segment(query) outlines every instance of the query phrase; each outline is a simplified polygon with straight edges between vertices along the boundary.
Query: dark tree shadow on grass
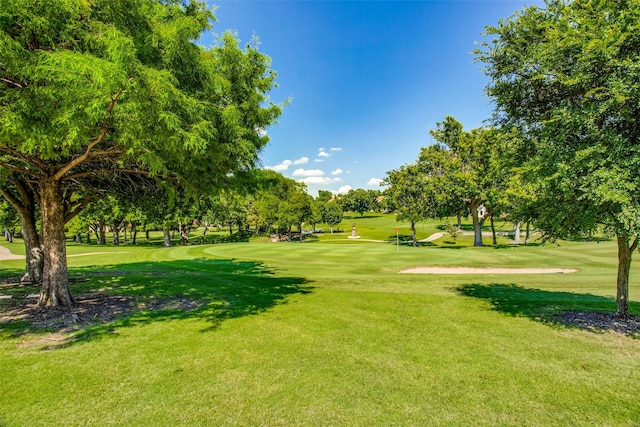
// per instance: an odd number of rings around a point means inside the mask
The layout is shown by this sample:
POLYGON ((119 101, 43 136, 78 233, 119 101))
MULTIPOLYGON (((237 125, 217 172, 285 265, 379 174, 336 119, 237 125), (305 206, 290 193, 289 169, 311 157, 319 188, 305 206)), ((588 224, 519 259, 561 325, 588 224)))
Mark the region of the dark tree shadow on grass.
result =
MULTIPOLYGON (((242 262, 231 259, 225 260, 196 259, 164 262, 137 263, 73 269, 70 277, 78 281, 71 285, 71 292, 79 302, 78 306, 93 304, 100 305, 100 310, 110 305, 117 315, 94 322, 81 324, 73 328, 66 340, 54 347, 62 347, 106 337, 116 337, 119 329, 160 321, 190 319, 204 319, 208 325, 202 332, 215 330, 224 320, 259 314, 287 301, 293 294, 309 294, 312 289, 308 280, 298 277, 284 277, 277 275, 277 271, 258 262, 242 262)), ((14 329, 15 335, 26 325, 19 324, 12 328, 0 323, 0 331, 14 329)))
MULTIPOLYGON (((627 334, 637 334, 640 330, 640 316, 631 316, 626 320, 616 319, 614 314, 616 306, 616 299, 589 294, 584 294, 565 292, 555 292, 523 287, 513 284, 506 284, 494 283, 489 285, 477 284, 467 284, 455 289, 462 295, 488 301, 493 310, 512 316, 525 317, 544 323, 569 327, 577 327, 599 332, 609 330, 627 334)), ((629 302, 630 313, 640 313, 640 304, 636 302, 629 302)))

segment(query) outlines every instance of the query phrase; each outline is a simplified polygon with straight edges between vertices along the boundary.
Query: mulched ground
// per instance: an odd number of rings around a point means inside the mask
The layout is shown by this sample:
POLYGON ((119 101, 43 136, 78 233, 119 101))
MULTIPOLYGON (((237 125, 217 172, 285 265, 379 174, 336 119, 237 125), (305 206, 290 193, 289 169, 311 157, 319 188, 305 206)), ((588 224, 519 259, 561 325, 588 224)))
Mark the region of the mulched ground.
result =
POLYGON ((131 297, 101 294, 93 294, 75 297, 76 303, 73 307, 65 309, 48 307, 46 308, 38 307, 36 298, 26 302, 22 302, 14 300, 4 304, 0 304, 0 324, 16 321, 26 321, 34 328, 44 328, 55 331, 71 330, 77 330, 89 325, 108 323, 119 317, 132 314, 139 311, 145 311, 165 309, 179 309, 187 311, 196 309, 202 306, 201 302, 179 297, 168 299, 151 299, 141 302, 131 297))
POLYGON ((640 316, 630 316, 626 319, 618 319, 614 313, 601 312, 567 311, 556 317, 557 322, 569 326, 590 330, 596 332, 602 332, 609 331, 625 335, 632 335, 640 333, 640 316))

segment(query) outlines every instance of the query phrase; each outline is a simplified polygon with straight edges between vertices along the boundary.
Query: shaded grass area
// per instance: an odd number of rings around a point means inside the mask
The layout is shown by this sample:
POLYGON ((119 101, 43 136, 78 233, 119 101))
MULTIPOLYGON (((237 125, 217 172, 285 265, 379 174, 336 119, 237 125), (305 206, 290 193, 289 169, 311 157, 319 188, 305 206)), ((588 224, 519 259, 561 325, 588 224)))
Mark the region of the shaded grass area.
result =
MULTIPOLYGON (((585 293, 579 293, 545 290, 525 287, 511 283, 492 283, 488 284, 466 284, 457 288, 456 291, 462 295, 488 301, 493 310, 514 316, 523 316, 531 319, 545 322, 554 321, 559 313, 571 311, 615 312, 615 298, 606 297, 585 293)), ((636 302, 630 302, 630 312, 640 312, 640 304, 636 302)))
MULTIPOLYGON (((258 314, 284 302, 288 296, 296 293, 305 294, 312 290, 308 281, 302 278, 276 276, 272 270, 260 262, 240 262, 229 259, 202 259, 136 263, 75 268, 71 274, 71 291, 75 297, 98 294, 124 296, 130 302, 115 322, 82 327, 65 341, 65 345, 74 342, 91 340, 112 335, 122 328, 131 327, 153 322, 194 318, 206 321, 209 329, 215 329, 223 320, 258 314)), ((0 323, 0 336, 16 336, 37 330, 25 320, 14 322, 0 323)), ((3 293, 11 294, 17 300, 39 290, 36 286, 4 286, 3 293)))

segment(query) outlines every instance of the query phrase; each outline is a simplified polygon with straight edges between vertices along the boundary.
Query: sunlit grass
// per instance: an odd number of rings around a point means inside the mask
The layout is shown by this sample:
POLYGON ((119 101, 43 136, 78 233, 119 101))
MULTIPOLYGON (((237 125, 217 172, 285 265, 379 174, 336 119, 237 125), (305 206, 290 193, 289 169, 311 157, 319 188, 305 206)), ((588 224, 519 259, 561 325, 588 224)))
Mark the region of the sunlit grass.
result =
MULTIPOLYGON (((614 311, 616 256, 614 242, 488 247, 409 246, 361 241, 325 241, 322 235, 318 243, 284 243, 258 242, 175 247, 70 245, 69 255, 97 252, 101 254, 68 257, 71 276, 90 280, 72 284, 74 295, 96 292, 132 297, 138 300, 182 298, 200 302, 196 310, 142 310, 105 325, 97 325, 66 334, 27 329, 27 325, 0 324, 0 426, 65 425, 343 425, 347 426, 434 425, 632 425, 640 420, 640 342, 634 338, 569 328, 551 322, 554 313, 570 309, 614 311), (398 274, 403 268, 422 265, 490 267, 577 267, 574 274, 425 276, 398 274)), ((395 221, 386 217, 367 218, 358 226, 358 234, 376 240, 394 232, 395 221)), ((636 266, 632 268, 631 312, 640 314, 636 266)), ((2 261, 1 275, 19 274, 25 261, 2 261)), ((424 228, 424 238, 438 228, 435 223, 424 228)))

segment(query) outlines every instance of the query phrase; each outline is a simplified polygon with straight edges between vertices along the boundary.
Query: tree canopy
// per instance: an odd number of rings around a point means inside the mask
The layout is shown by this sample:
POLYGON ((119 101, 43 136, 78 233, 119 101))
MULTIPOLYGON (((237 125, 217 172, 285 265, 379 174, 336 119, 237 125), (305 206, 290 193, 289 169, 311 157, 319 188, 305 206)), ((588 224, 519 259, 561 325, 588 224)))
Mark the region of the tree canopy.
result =
POLYGON ((168 0, 93 1, 69 0, 46 2, 35 0, 0 0, 0 168, 25 182, 36 192, 41 211, 44 257, 43 289, 40 301, 43 305, 67 305, 71 303, 68 287, 64 241, 64 222, 70 211, 78 207, 77 195, 87 179, 134 174, 156 175, 188 187, 216 187, 254 167, 259 152, 269 140, 262 130, 277 119, 281 109, 266 96, 275 83, 275 74, 270 68, 270 59, 259 52, 255 43, 241 48, 234 34, 225 33, 213 48, 205 49, 195 42, 203 32, 209 30, 215 17, 204 2, 168 0))
POLYGON ((559 238, 592 231, 603 225, 615 233, 618 242, 617 315, 626 318, 628 311, 628 279, 632 251, 637 248, 640 231, 640 125, 640 2, 625 0, 616 1, 594 0, 567 2, 555 0, 547 2, 545 8, 529 7, 487 29, 487 34, 494 38, 477 51, 477 59, 485 64, 485 72, 492 79, 487 89, 496 105, 495 120, 497 125, 518 131, 522 137, 517 139, 523 173, 536 196, 534 203, 538 227, 550 238, 559 238))

